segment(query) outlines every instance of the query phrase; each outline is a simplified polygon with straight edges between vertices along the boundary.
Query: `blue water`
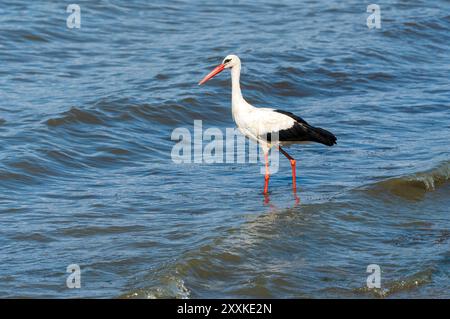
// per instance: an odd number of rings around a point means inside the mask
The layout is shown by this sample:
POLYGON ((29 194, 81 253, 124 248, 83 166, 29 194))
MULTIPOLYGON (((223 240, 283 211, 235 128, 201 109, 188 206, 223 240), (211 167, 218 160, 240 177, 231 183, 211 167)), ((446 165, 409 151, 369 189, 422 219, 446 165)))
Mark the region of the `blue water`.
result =
POLYGON ((368 2, 354 1, 111 1, 77 1, 81 8, 81 29, 67 29, 66 3, 2 1, 0 8, 0 214, 0 297, 201 298, 231 297, 318 298, 328 297, 373 298, 449 298, 450 176, 450 3, 446 1, 386 1, 381 4, 381 29, 369 29, 366 24, 368 2), (204 128, 213 127, 223 130, 234 127, 230 107, 230 77, 226 71, 199 88, 197 82, 228 54, 239 54, 243 64, 241 80, 244 97, 255 106, 279 108, 297 114, 314 125, 331 130, 338 138, 338 144, 331 148, 316 144, 290 147, 288 152, 297 159, 300 205, 292 194, 289 162, 280 157, 280 169, 270 180, 270 203, 265 203, 260 163, 174 164, 171 157, 173 129, 183 127, 193 131, 194 120, 202 120, 204 128), (66 266, 75 263, 81 267, 81 289, 66 288, 66 266), (367 289, 367 265, 376 263, 381 269, 381 289, 367 289))

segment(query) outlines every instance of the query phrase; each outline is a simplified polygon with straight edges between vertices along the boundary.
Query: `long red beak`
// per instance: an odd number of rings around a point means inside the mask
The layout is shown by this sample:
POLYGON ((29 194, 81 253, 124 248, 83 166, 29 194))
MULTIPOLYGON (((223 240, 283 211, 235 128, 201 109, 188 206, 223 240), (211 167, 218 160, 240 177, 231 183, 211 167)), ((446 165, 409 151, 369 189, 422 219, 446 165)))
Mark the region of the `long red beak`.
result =
POLYGON ((200 86, 212 78, 216 75, 224 70, 225 66, 224 64, 221 64, 218 66, 202 79, 199 83, 200 86))

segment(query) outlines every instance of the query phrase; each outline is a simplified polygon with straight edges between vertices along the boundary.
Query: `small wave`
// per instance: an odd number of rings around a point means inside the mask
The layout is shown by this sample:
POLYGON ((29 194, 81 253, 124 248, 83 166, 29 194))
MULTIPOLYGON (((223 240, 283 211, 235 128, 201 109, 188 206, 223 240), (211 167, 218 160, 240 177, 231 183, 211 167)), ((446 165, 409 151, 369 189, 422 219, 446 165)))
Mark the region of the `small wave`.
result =
POLYGON ((442 36, 445 36, 448 29, 448 16, 442 17, 436 16, 431 17, 416 17, 414 22, 409 20, 401 23, 396 24, 396 27, 391 29, 386 29, 382 32, 384 36, 392 38, 397 38, 399 39, 407 37, 411 38, 413 37, 418 39, 420 38, 425 39, 428 41, 432 41, 438 44, 442 43, 442 36))
POLYGON ((21 159, 17 161, 12 162, 9 164, 12 168, 20 170, 22 172, 24 172, 30 176, 46 176, 55 174, 55 172, 50 168, 40 161, 35 157, 27 157, 21 159))
POLYGON ((366 287, 355 289, 354 293, 372 294, 376 297, 385 298, 395 294, 409 291, 432 282, 432 276, 435 271, 433 268, 429 268, 422 271, 412 274, 412 275, 399 280, 392 281, 385 284, 385 287, 377 288, 368 288, 366 287))
POLYGON ((45 123, 49 126, 55 127, 67 124, 80 123, 84 124, 88 124, 99 125, 104 123, 104 122, 99 115, 92 111, 87 111, 83 110, 73 107, 69 111, 62 113, 64 114, 60 117, 48 119, 45 123))
POLYGON ((0 170, 0 181, 13 181, 17 182, 17 181, 29 183, 33 180, 31 177, 24 174, 20 174, 8 171, 2 170, 0 170))
POLYGON ((435 190, 449 181, 450 177, 450 162, 445 162, 428 171, 416 173, 416 174, 400 177, 390 179, 379 182, 371 186, 368 190, 369 194, 376 195, 384 193, 389 193, 403 198, 416 200, 421 198, 428 192, 435 190))
POLYGON ((125 233, 146 231, 148 229, 144 226, 136 225, 130 225, 128 226, 109 226, 103 227, 105 226, 76 227, 66 228, 58 231, 58 234, 61 234, 65 236, 69 236, 77 238, 102 235, 117 234, 125 233))
POLYGON ((17 235, 13 236, 13 239, 17 241, 35 241, 41 243, 48 243, 53 241, 55 240, 51 237, 41 233, 37 233, 36 232, 32 233, 18 233, 17 235))
POLYGON ((154 78, 156 79, 154 80, 163 81, 167 80, 171 77, 170 76, 166 74, 162 74, 161 73, 157 74, 154 78))
POLYGON ((160 285, 161 286, 153 288, 146 288, 138 289, 134 291, 119 296, 119 298, 128 299, 165 299, 169 298, 182 299, 186 299, 190 298, 190 291, 185 285, 184 281, 176 276, 169 275, 159 279, 161 280, 160 285))
MULTIPOLYGON (((102 99, 94 104, 94 111, 89 111, 94 115, 98 115, 100 119, 112 124, 117 121, 132 120, 142 121, 172 126, 178 124, 189 122, 194 118, 200 118, 212 110, 206 109, 199 109, 200 101, 192 97, 187 97, 177 100, 169 100, 156 104, 140 103, 130 99, 102 99)), ((212 116, 213 119, 218 116, 212 116)))
POLYGON ((27 40, 35 42, 50 42, 45 38, 36 34, 24 34, 23 37, 26 41, 27 40))

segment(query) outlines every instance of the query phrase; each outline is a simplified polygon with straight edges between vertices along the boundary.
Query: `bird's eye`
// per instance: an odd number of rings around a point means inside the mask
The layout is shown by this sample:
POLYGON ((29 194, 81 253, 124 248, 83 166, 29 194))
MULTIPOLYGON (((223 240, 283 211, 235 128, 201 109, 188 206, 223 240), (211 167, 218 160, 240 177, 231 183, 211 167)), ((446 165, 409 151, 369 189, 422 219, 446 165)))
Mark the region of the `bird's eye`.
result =
POLYGON ((231 61, 231 59, 226 59, 225 61, 224 59, 224 64, 225 64, 231 61))

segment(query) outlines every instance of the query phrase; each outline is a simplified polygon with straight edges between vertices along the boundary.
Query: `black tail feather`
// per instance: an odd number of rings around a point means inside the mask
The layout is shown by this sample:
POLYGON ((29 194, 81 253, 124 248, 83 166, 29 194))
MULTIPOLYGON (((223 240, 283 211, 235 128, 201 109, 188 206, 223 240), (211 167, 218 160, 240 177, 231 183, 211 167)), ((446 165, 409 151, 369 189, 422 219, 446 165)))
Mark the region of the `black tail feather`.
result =
POLYGON ((311 138, 314 142, 316 142, 329 146, 336 144, 337 139, 335 135, 328 131, 324 129, 310 126, 308 131, 309 131, 311 138))

